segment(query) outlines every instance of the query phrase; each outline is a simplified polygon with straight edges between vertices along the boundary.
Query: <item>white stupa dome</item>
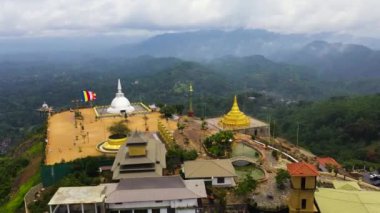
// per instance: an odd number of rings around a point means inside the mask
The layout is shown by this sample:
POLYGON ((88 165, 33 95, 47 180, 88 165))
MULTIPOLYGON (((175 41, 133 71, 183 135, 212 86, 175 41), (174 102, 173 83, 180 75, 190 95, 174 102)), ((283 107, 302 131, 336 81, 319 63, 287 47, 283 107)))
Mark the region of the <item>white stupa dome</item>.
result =
POLYGON ((133 106, 132 107, 128 99, 125 97, 121 87, 120 79, 118 79, 118 91, 116 94, 115 98, 112 100, 111 105, 107 110, 107 113, 116 114, 120 114, 121 112, 130 113, 134 111, 135 110, 133 106))

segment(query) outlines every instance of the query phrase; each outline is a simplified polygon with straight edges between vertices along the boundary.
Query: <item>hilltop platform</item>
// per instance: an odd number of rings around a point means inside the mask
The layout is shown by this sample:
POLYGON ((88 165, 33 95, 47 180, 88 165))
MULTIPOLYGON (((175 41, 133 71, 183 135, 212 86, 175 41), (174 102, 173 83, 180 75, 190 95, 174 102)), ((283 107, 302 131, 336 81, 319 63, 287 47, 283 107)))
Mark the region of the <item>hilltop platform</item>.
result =
POLYGON ((269 125, 266 123, 257 119, 250 117, 249 116, 250 122, 249 126, 245 127, 241 127, 231 128, 227 127, 223 128, 220 124, 221 117, 216 117, 218 118, 214 118, 206 119, 206 122, 210 125, 219 130, 230 130, 236 132, 254 135, 257 136, 267 136, 269 133, 269 125))
MULTIPOLYGON (((137 103, 132 103, 130 104, 134 107, 135 111, 134 111, 130 114, 146 114, 151 112, 152 110, 144 104, 141 102, 137 103)), ((95 108, 94 106, 95 113, 98 118, 109 117, 119 116, 116 114, 112 114, 107 112, 107 108, 108 110, 109 106, 96 106, 95 108)))
MULTIPOLYGON (((48 120, 48 140, 45 152, 46 156, 45 164, 50 165, 57 163, 72 161, 79 158, 83 158, 89 156, 99 156, 104 154, 98 151, 96 147, 101 141, 106 141, 109 135, 108 129, 113 123, 125 120, 125 119, 117 115, 110 117, 97 118, 93 108, 88 108, 86 109, 79 109, 84 119, 75 121, 74 112, 66 111, 52 115, 48 120)), ((157 123, 159 120, 171 130, 175 130, 178 127, 176 121, 170 120, 166 121, 160 117, 160 113, 156 112, 151 112, 146 114, 147 118, 147 124, 149 132, 157 132, 157 123)), ((145 131, 144 113, 142 114, 135 114, 128 116, 128 120, 126 123, 131 131, 145 131)))

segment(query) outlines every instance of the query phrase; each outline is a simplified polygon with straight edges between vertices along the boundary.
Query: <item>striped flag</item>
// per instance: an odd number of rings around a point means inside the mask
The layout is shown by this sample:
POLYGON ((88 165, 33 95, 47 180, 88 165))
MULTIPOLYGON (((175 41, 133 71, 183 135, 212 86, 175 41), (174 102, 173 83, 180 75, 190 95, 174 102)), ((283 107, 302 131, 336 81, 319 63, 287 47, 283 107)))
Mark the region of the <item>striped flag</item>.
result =
POLYGON ((83 92, 82 90, 83 96, 83 101, 88 102, 88 101, 92 101, 96 100, 96 93, 92 91, 90 91, 84 90, 83 92))

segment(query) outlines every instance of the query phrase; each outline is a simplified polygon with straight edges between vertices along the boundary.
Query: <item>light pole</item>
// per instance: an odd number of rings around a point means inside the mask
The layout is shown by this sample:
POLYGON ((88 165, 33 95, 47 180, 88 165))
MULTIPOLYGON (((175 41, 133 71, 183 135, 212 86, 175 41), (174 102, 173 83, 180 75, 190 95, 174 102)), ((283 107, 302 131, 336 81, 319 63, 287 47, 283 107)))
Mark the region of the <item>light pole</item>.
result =
POLYGON ((296 139, 297 149, 299 146, 299 128, 300 126, 298 121, 297 123, 297 132, 296 139))

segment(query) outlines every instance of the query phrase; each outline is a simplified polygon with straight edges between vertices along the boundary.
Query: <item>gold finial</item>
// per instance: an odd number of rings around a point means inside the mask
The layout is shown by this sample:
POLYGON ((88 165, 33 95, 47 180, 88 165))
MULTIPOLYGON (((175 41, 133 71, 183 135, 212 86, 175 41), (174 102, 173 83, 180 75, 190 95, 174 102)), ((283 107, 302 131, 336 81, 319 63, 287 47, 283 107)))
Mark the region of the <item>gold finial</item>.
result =
POLYGON ((230 111, 240 111, 237 100, 237 96, 235 94, 234 98, 233 107, 232 105, 232 110, 230 111))

